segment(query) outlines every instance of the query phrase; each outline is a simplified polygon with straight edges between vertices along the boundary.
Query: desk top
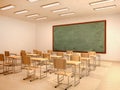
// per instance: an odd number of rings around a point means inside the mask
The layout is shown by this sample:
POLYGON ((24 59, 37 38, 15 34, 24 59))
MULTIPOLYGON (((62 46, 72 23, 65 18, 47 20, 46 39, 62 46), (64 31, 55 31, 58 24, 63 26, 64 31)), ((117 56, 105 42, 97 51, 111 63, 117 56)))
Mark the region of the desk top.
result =
POLYGON ((92 58, 86 57, 82 57, 79 59, 84 60, 90 60, 92 58))
POLYGON ((71 56, 73 54, 69 54, 65 53, 64 55, 71 56))
POLYGON ((63 56, 51 55, 49 56, 52 58, 61 58, 63 56))
POLYGON ((78 65, 82 63, 79 61, 67 61, 66 63, 69 65, 78 65))
POLYGON ((16 59, 20 59, 21 57, 22 56, 11 55, 12 56, 8 56, 8 58, 16 59))
POLYGON ((90 55, 90 57, 96 57, 96 55, 90 55))
POLYGON ((31 60, 38 61, 48 61, 48 58, 44 58, 34 57, 35 58, 31 58, 31 60))
POLYGON ((37 54, 26 54, 29 56, 40 56, 37 54))

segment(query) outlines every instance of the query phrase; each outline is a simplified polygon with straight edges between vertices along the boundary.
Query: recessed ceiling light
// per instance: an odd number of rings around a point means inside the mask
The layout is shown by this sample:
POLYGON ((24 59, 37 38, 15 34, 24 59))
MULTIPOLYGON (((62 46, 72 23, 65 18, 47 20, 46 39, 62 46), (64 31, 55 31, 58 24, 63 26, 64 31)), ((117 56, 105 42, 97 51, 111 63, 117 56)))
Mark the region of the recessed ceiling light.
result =
POLYGON ((39 17, 41 18, 37 18, 36 20, 40 20, 47 19, 47 17, 39 17))
POLYGON ((76 14, 72 12, 71 13, 67 13, 59 14, 60 16, 64 16, 76 14))
POLYGON ((100 10, 104 9, 113 8, 117 6, 115 5, 111 5, 102 7, 93 8, 93 10, 100 10))
POLYGON ((53 10, 52 12, 56 13, 57 12, 67 11, 69 9, 67 8, 63 8, 61 9, 53 10))
POLYGON ((20 10, 22 11, 16 11, 15 14, 21 14, 29 12, 26 10, 20 10))
POLYGON ((40 15, 38 14, 30 14, 32 15, 27 15, 28 18, 32 17, 36 17, 40 15))
POLYGON ((98 1, 97 1, 89 3, 89 5, 95 5, 99 4, 104 3, 115 1, 116 0, 100 0, 98 1))
POLYGON ((39 0, 37 0, 27 0, 30 2, 35 2, 39 0))
POLYGON ((59 2, 55 2, 53 3, 52 3, 40 6, 43 8, 46 8, 56 6, 61 4, 59 2))
POLYGON ((8 10, 16 7, 12 5, 6 5, 8 6, 4 6, 0 8, 0 10, 8 10))

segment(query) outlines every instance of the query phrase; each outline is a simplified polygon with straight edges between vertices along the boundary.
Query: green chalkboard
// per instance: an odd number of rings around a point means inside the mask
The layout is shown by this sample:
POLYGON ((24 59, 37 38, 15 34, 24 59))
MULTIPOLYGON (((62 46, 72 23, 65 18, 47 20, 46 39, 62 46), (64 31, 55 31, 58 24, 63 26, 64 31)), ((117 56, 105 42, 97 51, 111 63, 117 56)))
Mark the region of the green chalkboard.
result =
POLYGON ((78 23, 62 25, 57 25, 53 26, 53 50, 56 51, 62 51, 71 50, 81 52, 85 52, 93 50, 100 53, 106 53, 106 20, 102 20, 100 21, 86 22, 82 23, 78 23))

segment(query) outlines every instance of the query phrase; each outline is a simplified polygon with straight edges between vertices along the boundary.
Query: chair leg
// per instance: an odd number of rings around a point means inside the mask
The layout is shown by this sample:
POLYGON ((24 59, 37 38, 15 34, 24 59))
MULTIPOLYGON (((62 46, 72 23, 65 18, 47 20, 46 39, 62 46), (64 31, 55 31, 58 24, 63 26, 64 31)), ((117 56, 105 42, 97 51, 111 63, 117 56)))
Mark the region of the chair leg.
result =
POLYGON ((3 74, 4 72, 4 61, 2 65, 3 70, 0 74, 3 74))
POLYGON ((72 86, 72 83, 71 85, 69 81, 69 77, 68 75, 68 80, 67 87, 64 89, 66 90, 72 86))
POLYGON ((38 77, 36 77, 35 73, 36 75, 36 70, 34 70, 34 74, 32 79, 29 81, 31 82, 38 79, 38 77))
POLYGON ((29 75, 29 70, 27 70, 27 77, 23 78, 23 80, 25 80, 31 78, 31 75, 29 75))
POLYGON ((28 77, 23 78, 23 80, 26 80, 32 77, 30 76, 26 76, 28 77))
POLYGON ((30 74, 28 69, 27 73, 27 77, 23 78, 23 80, 26 80, 32 78, 30 81, 31 82, 39 78, 35 78, 35 70, 33 76, 31 75, 30 74))
POLYGON ((60 84, 59 79, 59 75, 57 75, 57 85, 54 87, 57 88, 60 84))
MULTIPOLYGON (((56 88, 62 84, 62 83, 59 82, 63 81, 64 77, 64 75, 62 79, 60 79, 60 75, 57 75, 57 85, 54 87, 56 88)), ((68 75, 67 87, 64 89, 67 90, 70 86, 71 88, 72 84, 70 84, 69 77, 68 75)))

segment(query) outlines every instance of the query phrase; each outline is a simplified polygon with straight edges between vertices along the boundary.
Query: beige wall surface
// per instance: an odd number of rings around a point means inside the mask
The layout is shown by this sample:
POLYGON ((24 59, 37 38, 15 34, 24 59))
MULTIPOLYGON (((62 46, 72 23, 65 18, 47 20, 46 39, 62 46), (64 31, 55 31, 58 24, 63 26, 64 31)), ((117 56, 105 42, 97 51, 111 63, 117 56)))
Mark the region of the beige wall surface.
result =
POLYGON ((55 25, 65 24, 76 23, 83 22, 94 21, 103 20, 107 20, 107 28, 106 33, 107 31, 106 38, 106 54, 101 54, 101 60, 111 60, 120 61, 120 15, 118 14, 114 15, 102 15, 82 17, 77 17, 68 19, 60 20, 49 22, 44 22, 44 23, 42 22, 37 24, 37 48, 43 50, 52 49, 52 26, 55 25))
POLYGON ((35 23, 24 22, 24 21, 19 20, 11 18, 0 16, 0 53, 2 53, 6 50, 8 50, 14 53, 19 53, 20 50, 24 49, 28 51, 33 50, 31 49, 35 48, 36 44, 35 46, 36 42, 36 35, 35 37, 36 33, 36 27, 35 23))
POLYGON ((76 23, 92 21, 103 20, 107 20, 107 28, 106 33, 107 31, 106 40, 106 54, 101 54, 101 59, 104 60, 111 60, 120 61, 120 25, 119 26, 120 20, 120 15, 118 14, 114 15, 105 15, 94 16, 78 17, 61 20, 58 20, 46 22, 41 21, 41 23, 32 23, 19 20, 7 17, 1 16, 0 17, 0 53, 3 53, 3 51, 8 50, 12 51, 10 52, 15 52, 19 53, 20 50, 24 49, 28 51, 30 51, 36 48, 44 51, 50 49, 52 49, 52 26, 55 25, 65 24, 76 23))

